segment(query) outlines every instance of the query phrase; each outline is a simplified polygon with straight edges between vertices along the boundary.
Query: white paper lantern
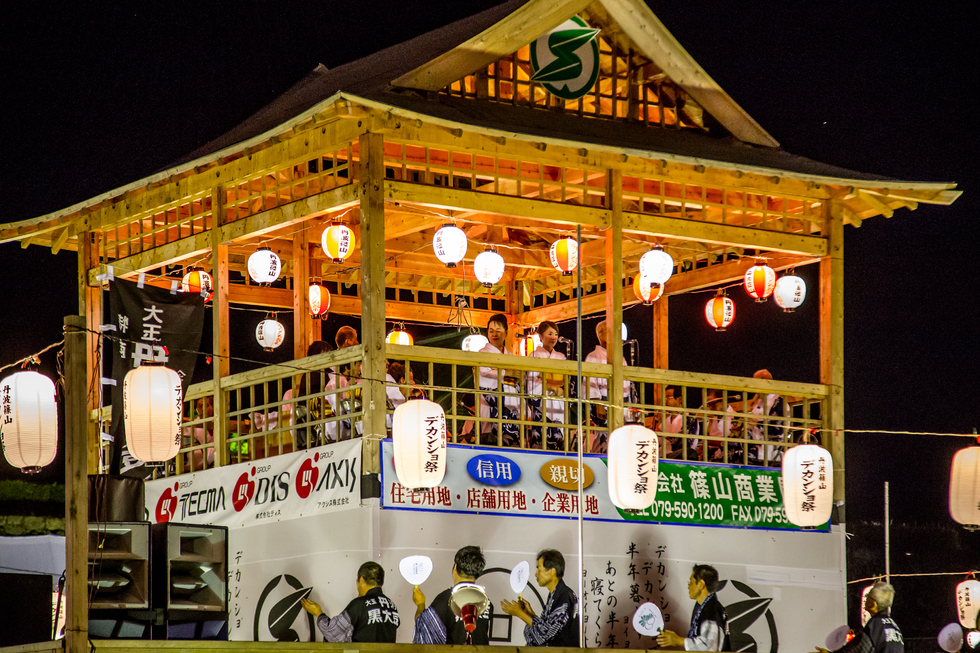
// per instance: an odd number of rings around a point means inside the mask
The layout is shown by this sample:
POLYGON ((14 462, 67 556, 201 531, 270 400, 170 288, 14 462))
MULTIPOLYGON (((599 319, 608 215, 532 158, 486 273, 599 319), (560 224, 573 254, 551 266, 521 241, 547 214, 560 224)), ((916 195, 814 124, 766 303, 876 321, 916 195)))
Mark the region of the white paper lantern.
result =
POLYGON ((5 458, 13 466, 28 474, 36 473, 53 461, 57 453, 58 433, 58 418, 54 384, 51 379, 35 371, 25 371, 16 373, 4 379, 0 387, 0 440, 5 458))
POLYGON ((785 275, 777 280, 775 285, 774 296, 776 304, 786 312, 792 312, 804 302, 806 295, 806 285, 803 279, 794 275, 785 275))
POLYGON ((949 495, 949 508, 952 518, 970 530, 980 529, 980 446, 973 446, 961 450, 954 455, 951 468, 949 495))
POLYGON ((956 599, 958 618, 960 624, 964 627, 970 629, 977 628, 978 613, 980 615, 980 581, 971 579, 960 583, 956 586, 956 599))
POLYGON ((248 273, 251 279, 257 284, 267 286, 278 279, 282 267, 280 258, 268 247, 260 247, 250 255, 247 264, 248 273))
POLYGON ((655 500, 658 482, 658 469, 659 449, 657 437, 655 432, 639 424, 628 424, 613 431, 608 438, 607 471, 610 499, 619 508, 630 511, 641 511, 650 507, 655 500))
POLYGON ((470 334, 463 339, 462 346, 462 350, 475 353, 478 352, 489 343, 489 340, 481 334, 470 334))
POLYGON ((259 323, 256 328, 256 339, 266 352, 271 352, 283 343, 285 334, 285 329, 283 325, 273 318, 267 318, 259 323))
POLYGON ((979 644, 980 646, 980 631, 972 630, 967 633, 966 638, 967 645, 972 649, 976 649, 979 644))
POLYGON ((833 502, 833 463, 830 453, 821 447, 813 444, 801 444, 785 451, 782 465, 783 499, 787 519, 792 523, 802 527, 816 527, 825 524, 830 518, 833 502))
POLYGON ((770 295, 774 292, 776 281, 776 274, 774 270, 766 264, 751 266, 744 274, 743 283, 746 292, 758 302, 765 302, 770 295))
POLYGON ((503 275, 505 268, 505 262, 502 256, 492 247, 488 247, 485 251, 477 255, 473 264, 474 274, 479 281, 486 287, 491 287, 500 281, 503 275))
POLYGON ((412 489, 419 489, 435 487, 442 483, 446 470, 447 444, 447 430, 445 413, 440 404, 424 399, 408 400, 396 408, 392 417, 393 462, 398 479, 402 485, 412 489))
POLYGON ((314 282, 309 286, 308 293, 308 299, 311 315, 316 318, 326 319, 328 317, 331 300, 331 296, 327 288, 318 282, 314 282))
POLYGON ((321 246, 326 256, 336 263, 341 263, 353 253, 355 247, 356 241, 353 231, 346 225, 340 222, 334 222, 322 232, 321 239, 321 246))
POLYGON ((628 333, 626 324, 621 322, 621 338, 623 342, 627 342, 627 335, 628 333))
POLYGON ((673 258, 658 245, 641 257, 639 265, 639 270, 640 276, 648 280, 654 288, 662 286, 672 275, 674 264, 673 258))
POLYGON ((445 263, 447 268, 454 268, 465 256, 467 249, 467 238, 464 231, 454 225, 448 224, 440 228, 435 234, 433 240, 433 249, 436 256, 441 262, 445 263))
POLYGON ((213 294, 213 279, 209 273, 199 268, 190 268, 182 278, 181 287, 181 292, 191 292, 204 295, 206 301, 211 301, 213 294))
POLYGON ((128 372, 124 380, 123 394, 124 406, 124 420, 127 447, 134 458, 146 462, 160 462, 169 460, 178 454, 181 442, 182 390, 180 378, 174 370, 158 364, 145 364, 128 372))
POLYGON ((867 624, 871 617, 871 613, 867 611, 866 607, 867 603, 867 597, 873 588, 873 584, 863 587, 860 605, 861 605, 861 623, 862 627, 867 624))
POLYGON ((555 269, 561 272, 563 276, 569 276, 578 267, 578 250, 577 241, 570 237, 564 237, 553 242, 550 248, 549 253, 551 263, 555 269))

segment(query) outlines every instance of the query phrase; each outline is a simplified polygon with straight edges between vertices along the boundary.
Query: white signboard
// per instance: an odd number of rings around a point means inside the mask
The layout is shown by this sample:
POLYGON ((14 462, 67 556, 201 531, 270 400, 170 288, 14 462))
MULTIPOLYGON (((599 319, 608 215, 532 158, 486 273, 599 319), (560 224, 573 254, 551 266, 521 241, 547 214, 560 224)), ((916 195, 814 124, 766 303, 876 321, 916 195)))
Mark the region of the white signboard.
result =
POLYGON ((154 523, 170 522, 207 524, 240 527, 295 518, 356 507, 360 502, 360 462, 361 440, 354 439, 299 452, 276 456, 253 462, 231 465, 172 478, 150 481, 145 484, 145 505, 149 520, 154 523))

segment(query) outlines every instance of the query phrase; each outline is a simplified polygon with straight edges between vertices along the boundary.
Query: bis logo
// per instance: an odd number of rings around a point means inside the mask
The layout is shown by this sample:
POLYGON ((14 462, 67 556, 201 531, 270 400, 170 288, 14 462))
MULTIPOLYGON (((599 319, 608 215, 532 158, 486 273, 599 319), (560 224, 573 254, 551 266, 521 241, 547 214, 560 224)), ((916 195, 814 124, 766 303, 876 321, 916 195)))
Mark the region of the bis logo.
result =
POLYGON ((178 500, 176 493, 179 487, 179 483, 175 483, 172 490, 168 487, 161 495, 157 503, 155 516, 157 523, 166 523, 171 521, 175 516, 178 500))
POLYGON ((585 21, 576 16, 566 21, 550 32, 541 36, 530 45, 530 58, 533 72, 531 80, 539 82, 554 95, 565 100, 574 100, 582 97, 589 93, 595 84, 599 73, 599 49, 596 40, 600 30, 589 27, 585 21))
POLYGON ((273 641, 286 642, 315 641, 316 628, 313 615, 302 609, 301 600, 307 598, 313 587, 303 587, 302 583, 292 575, 282 574, 272 579, 263 590, 258 601, 253 619, 253 641, 273 641))
POLYGON ((773 598, 763 598, 745 583, 733 580, 726 580, 721 582, 717 592, 723 603, 733 598, 733 590, 739 593, 737 597, 743 600, 726 603, 725 608, 728 615, 731 649, 735 651, 741 651, 777 653, 779 645, 778 634, 774 617, 769 608, 773 598), (721 596, 722 592, 730 587, 725 598, 721 596), (765 619, 759 619, 764 615, 765 619))

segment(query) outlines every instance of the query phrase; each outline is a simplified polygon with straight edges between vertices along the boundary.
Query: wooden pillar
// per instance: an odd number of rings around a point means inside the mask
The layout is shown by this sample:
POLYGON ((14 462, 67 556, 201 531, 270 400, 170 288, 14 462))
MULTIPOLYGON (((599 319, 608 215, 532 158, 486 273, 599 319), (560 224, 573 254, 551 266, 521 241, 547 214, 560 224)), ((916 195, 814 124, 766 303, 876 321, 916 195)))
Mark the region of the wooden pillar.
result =
POLYGON ((834 501, 843 501, 845 497, 844 472, 844 408, 843 365, 844 361, 843 298, 844 265, 843 260, 843 230, 842 207, 835 201, 825 208, 825 225, 827 225, 828 255, 821 259, 819 268, 820 278, 820 382, 829 387, 823 420, 826 430, 822 443, 830 452, 834 461, 834 501))
POLYGON ((65 517, 66 583, 66 631, 65 653, 86 653, 88 649, 88 585, 87 581, 88 563, 88 434, 90 422, 87 395, 89 366, 86 361, 97 359, 88 357, 87 320, 81 316, 67 316, 64 321, 65 331, 65 393, 66 436, 65 453, 65 486, 66 494, 65 517))
POLYGON ((314 335, 314 323, 321 320, 314 320, 310 313, 307 303, 308 290, 311 278, 310 261, 311 248, 315 246, 311 243, 309 230, 303 229, 294 235, 293 240, 293 315, 294 359, 304 358, 310 343, 317 339, 314 335))
POLYGON ((380 440, 386 436, 385 415, 386 404, 384 383, 385 375, 385 297, 384 250, 385 236, 383 136, 376 133, 364 133, 359 138, 360 168, 360 252, 361 256, 360 285, 362 314, 361 325, 364 353, 362 375, 364 379, 363 396, 364 415, 363 420, 362 473, 380 473, 380 440))
MULTIPOLYGON (((97 280, 95 287, 88 284, 88 271, 100 267, 101 232, 87 231, 78 236, 79 247, 78 254, 78 290, 79 314, 84 320, 88 332, 84 335, 87 360, 98 360, 99 332, 103 317, 102 282, 97 280)), ((85 467, 88 473, 95 474, 100 472, 101 421, 86 421, 86 431, 87 453, 85 467)), ((86 396, 86 407, 88 411, 96 410, 99 405, 99 392, 101 388, 101 371, 94 366, 90 369, 86 369, 85 388, 92 390, 86 396)))
POLYGON ((215 187, 212 192, 211 271, 214 286, 212 302, 212 367, 214 387, 214 443, 215 451, 214 462, 215 466, 227 465, 229 461, 229 453, 227 443, 229 427, 228 412, 229 408, 228 393, 221 391, 220 379, 230 375, 230 310, 228 297, 229 281, 229 259, 228 246, 219 240, 220 228, 223 223, 223 195, 220 187, 215 187))
POLYGON ((606 279, 606 307, 607 361, 611 366, 611 373, 607 390, 609 409, 607 413, 607 423, 610 432, 624 424, 623 402, 623 353, 621 333, 623 298, 622 213, 622 170, 609 170, 607 190, 610 210, 610 227, 605 231, 606 279))
POLYGON ((657 369, 669 369, 669 310, 668 297, 666 293, 652 305, 652 337, 653 367, 657 369))

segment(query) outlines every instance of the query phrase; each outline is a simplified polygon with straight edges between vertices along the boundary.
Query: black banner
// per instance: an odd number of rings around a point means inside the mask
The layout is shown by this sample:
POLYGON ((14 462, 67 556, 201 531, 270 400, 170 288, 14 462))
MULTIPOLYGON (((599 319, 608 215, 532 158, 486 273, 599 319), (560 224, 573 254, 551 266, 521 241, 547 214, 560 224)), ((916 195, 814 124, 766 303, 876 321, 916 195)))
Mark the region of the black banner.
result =
MULTIPOLYGON (((201 340, 205 313, 204 306, 205 298, 197 293, 172 292, 167 289, 146 285, 141 289, 135 282, 117 279, 110 283, 110 319, 120 340, 113 342, 112 377, 116 382, 111 391, 113 451, 110 474, 119 474, 125 436, 123 420, 123 380, 128 372, 144 362, 161 362, 178 373, 181 378, 184 392, 193 375, 201 340)), ((126 471, 127 475, 145 476, 145 472, 135 467, 126 471)))

